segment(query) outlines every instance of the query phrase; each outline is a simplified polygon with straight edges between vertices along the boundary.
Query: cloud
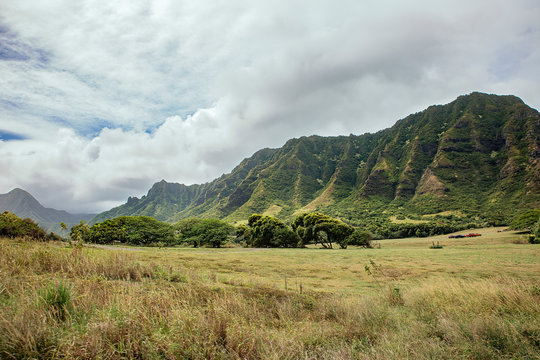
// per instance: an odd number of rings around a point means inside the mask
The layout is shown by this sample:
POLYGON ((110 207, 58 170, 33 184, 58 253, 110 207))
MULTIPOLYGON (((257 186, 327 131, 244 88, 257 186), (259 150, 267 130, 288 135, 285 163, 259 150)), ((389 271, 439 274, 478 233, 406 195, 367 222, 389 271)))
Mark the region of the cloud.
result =
POLYGON ((238 162, 260 148, 281 146, 288 138, 314 134, 329 135, 373 132, 392 125, 396 120, 435 103, 446 103, 472 90, 517 95, 533 107, 540 105, 540 47, 540 5, 535 1, 416 1, 403 4, 393 1, 340 2, 296 0, 280 6, 270 2, 216 1, 211 3, 154 1, 22 1, 0 3, 0 132, 21 137, 0 142, 0 192, 18 186, 29 190, 47 205, 74 211, 101 211, 118 204, 131 195, 143 195, 154 182, 163 179, 187 183, 206 182, 232 169, 238 162))

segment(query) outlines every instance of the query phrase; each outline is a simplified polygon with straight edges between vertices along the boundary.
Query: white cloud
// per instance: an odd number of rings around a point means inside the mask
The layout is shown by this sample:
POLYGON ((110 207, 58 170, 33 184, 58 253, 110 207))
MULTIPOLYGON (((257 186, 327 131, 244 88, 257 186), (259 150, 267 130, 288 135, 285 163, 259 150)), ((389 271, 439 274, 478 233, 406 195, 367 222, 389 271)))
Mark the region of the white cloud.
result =
POLYGON ((0 129, 27 136, 26 140, 0 142, 0 193, 18 185, 32 192, 47 205, 78 211, 101 211, 121 202, 129 195, 143 195, 152 183, 161 179, 189 183, 207 181, 228 171, 242 159, 262 147, 282 145, 288 138, 311 134, 336 135, 380 130, 391 125, 398 119, 436 103, 447 103, 460 94, 479 91, 518 95, 534 108, 540 106, 540 22, 540 5, 535 1, 417 1, 404 3, 395 1, 290 1, 277 6, 275 2, 215 1, 210 3, 161 1, 40 1, 23 0, 0 3, 0 90, 0 129))

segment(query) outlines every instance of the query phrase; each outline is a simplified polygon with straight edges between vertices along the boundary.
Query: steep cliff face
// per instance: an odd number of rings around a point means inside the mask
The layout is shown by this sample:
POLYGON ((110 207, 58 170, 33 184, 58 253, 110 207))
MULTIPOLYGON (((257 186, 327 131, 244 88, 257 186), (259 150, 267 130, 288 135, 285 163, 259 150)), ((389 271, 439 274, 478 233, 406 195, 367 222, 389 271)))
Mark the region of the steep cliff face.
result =
POLYGON ((458 98, 450 104, 434 106, 400 120, 391 128, 372 134, 331 137, 310 136, 289 140, 281 149, 263 149, 241 163, 231 172, 207 184, 186 186, 178 184, 157 183, 143 199, 131 198, 126 204, 98 216, 94 221, 121 215, 148 215, 171 221, 191 216, 218 217, 233 221, 243 219, 255 212, 266 212, 287 219, 300 211, 324 210, 330 206, 337 216, 346 207, 349 216, 362 216, 360 212, 355 215, 355 207, 365 209, 371 200, 388 207, 404 205, 417 212, 439 211, 466 207, 478 211, 508 212, 520 208, 540 206, 540 114, 516 97, 474 93, 458 98))

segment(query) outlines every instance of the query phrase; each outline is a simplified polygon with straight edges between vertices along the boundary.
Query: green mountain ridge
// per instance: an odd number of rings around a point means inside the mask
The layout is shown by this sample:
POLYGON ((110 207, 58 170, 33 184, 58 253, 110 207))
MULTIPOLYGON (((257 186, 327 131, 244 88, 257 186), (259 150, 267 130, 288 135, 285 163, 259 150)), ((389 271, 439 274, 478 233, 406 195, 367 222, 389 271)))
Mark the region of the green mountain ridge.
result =
POLYGON ((473 93, 458 98, 449 104, 431 106, 425 110, 408 116, 391 127, 372 134, 330 137, 312 136, 288 140, 280 149, 263 149, 243 161, 230 172, 209 183, 189 186, 161 181, 153 185, 145 197, 128 199, 128 203, 97 215, 91 222, 98 222, 121 215, 145 215, 170 222, 189 217, 215 217, 232 222, 244 220, 253 213, 267 213, 286 220, 301 212, 318 210, 354 222, 360 222, 369 213, 393 213, 430 214, 467 209, 468 213, 488 217, 507 216, 520 209, 540 206, 540 114, 517 97, 473 93))
POLYGON ((94 214, 71 214, 66 211, 47 208, 42 205, 28 192, 19 188, 16 188, 5 194, 0 194, 0 212, 8 211, 22 218, 30 218, 39 224, 39 226, 48 231, 60 232, 60 222, 66 223, 66 225, 71 226, 78 224, 82 220, 88 221, 94 217, 94 214))

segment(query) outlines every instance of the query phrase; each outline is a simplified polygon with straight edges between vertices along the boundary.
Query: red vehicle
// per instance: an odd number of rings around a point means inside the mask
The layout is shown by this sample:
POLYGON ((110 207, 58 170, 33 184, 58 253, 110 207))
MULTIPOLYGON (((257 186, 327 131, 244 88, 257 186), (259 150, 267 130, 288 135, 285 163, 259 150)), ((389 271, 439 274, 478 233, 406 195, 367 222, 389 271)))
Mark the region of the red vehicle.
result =
POLYGON ((481 234, 479 233, 471 233, 464 236, 467 237, 474 237, 481 236, 481 234))

